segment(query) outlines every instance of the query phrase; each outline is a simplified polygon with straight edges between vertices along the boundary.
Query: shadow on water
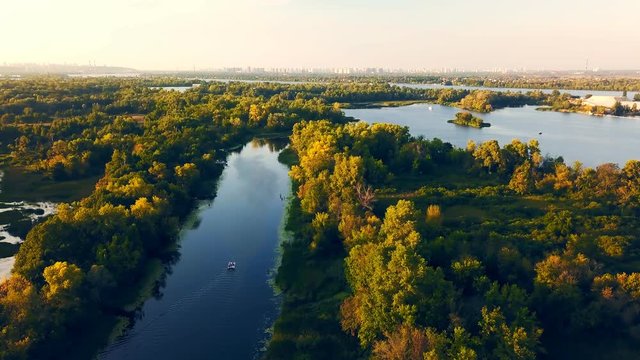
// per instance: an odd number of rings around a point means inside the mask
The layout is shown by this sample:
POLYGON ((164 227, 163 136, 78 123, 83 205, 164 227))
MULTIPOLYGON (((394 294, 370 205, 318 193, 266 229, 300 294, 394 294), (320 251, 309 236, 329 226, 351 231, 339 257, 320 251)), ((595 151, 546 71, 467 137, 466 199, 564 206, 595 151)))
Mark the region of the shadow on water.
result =
POLYGON ((289 141, 288 137, 282 137, 260 138, 256 138, 251 141, 252 146, 257 147, 257 148, 266 146, 271 152, 278 152, 283 150, 289 145, 289 141))

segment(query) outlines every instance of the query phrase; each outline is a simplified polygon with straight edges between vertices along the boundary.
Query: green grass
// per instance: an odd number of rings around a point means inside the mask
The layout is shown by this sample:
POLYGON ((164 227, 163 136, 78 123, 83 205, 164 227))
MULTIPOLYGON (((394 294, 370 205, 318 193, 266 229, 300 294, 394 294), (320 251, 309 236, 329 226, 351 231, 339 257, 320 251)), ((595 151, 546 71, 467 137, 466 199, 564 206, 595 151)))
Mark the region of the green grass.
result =
POLYGON ((480 208, 472 206, 464 205, 455 205, 450 207, 445 208, 443 216, 446 218, 468 218, 480 220, 484 220, 488 218, 488 215, 486 211, 480 208))
POLYGON ((295 151, 290 148, 287 148, 280 152, 280 153, 278 157, 278 161, 283 164, 287 165, 290 167, 293 165, 297 164, 299 160, 297 155, 295 151))
POLYGON ((467 171, 457 166, 439 166, 438 170, 419 175, 411 174, 404 174, 395 178, 388 186, 395 189, 399 193, 414 191, 424 186, 439 186, 452 189, 474 188, 488 186, 494 186, 501 183, 499 179, 495 176, 470 176, 467 171))
POLYGON ((383 101, 363 102, 345 103, 341 103, 340 106, 343 109, 358 109, 371 108, 394 107, 398 107, 411 105, 421 103, 433 103, 432 101, 422 100, 399 100, 395 101, 383 101))
POLYGON ((13 167, 3 169, 4 175, 0 184, 0 201, 8 202, 15 201, 28 201, 32 202, 39 201, 68 202, 78 200, 91 194, 100 176, 93 176, 77 180, 59 181, 50 180, 46 178, 41 174, 29 172, 24 169, 13 167))

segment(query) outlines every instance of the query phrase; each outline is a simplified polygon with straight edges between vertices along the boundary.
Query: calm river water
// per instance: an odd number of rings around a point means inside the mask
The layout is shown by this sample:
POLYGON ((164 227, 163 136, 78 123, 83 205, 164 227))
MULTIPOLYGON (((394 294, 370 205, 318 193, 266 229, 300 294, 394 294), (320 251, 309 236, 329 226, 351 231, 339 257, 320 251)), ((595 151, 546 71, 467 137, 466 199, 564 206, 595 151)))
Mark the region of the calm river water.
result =
POLYGON ((595 166, 607 162, 614 162, 623 166, 628 159, 640 159, 640 118, 601 117, 545 111, 538 111, 532 106, 502 109, 486 114, 477 114, 486 122, 491 123, 491 127, 480 129, 456 126, 445 121, 453 118, 460 109, 451 107, 427 104, 418 104, 404 107, 371 109, 345 109, 346 115, 369 122, 385 122, 408 126, 412 135, 424 135, 427 139, 436 137, 460 147, 465 147, 469 139, 479 142, 496 139, 502 146, 515 138, 525 141, 535 138, 539 140, 542 153, 554 156, 562 156, 568 165, 577 160, 588 166, 595 166))
POLYGON ((271 326, 278 313, 278 299, 269 283, 275 264, 285 200, 290 188, 287 167, 277 162, 278 150, 264 142, 252 141, 239 152, 231 154, 218 186, 217 196, 212 203, 201 206, 196 213, 197 217, 192 226, 183 231, 180 243, 180 258, 172 268, 161 291, 162 297, 148 300, 141 310, 141 317, 126 334, 102 353, 99 359, 250 359, 257 356, 266 336, 265 330, 271 326), (237 261, 237 270, 227 271, 227 261, 237 261))

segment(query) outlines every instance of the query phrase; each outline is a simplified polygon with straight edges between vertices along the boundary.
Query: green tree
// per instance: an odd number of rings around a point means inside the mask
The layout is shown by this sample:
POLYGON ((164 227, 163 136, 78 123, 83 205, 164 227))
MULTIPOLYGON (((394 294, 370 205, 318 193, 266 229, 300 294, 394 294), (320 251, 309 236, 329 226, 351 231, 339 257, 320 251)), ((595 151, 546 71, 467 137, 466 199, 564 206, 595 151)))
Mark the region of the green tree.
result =
POLYGON ((481 342, 488 358, 504 360, 519 359, 535 359, 540 346, 539 340, 543 330, 534 327, 529 329, 520 326, 508 324, 499 307, 491 309, 483 307, 481 312, 482 314, 482 319, 479 324, 481 331, 481 342))

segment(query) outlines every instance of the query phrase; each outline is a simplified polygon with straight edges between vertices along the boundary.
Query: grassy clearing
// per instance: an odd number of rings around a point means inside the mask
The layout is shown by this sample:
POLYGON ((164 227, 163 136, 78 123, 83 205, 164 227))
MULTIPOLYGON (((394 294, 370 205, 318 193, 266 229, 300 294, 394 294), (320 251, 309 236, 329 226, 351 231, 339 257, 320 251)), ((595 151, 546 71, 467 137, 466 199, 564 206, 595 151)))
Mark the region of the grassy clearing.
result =
POLYGON ((472 219, 480 221, 488 219, 488 215, 486 211, 480 208, 472 206, 464 205, 455 205, 445 209, 444 214, 445 218, 462 219, 472 219))
POLYGON ((340 106, 343 109, 362 109, 371 108, 394 107, 398 107, 405 106, 422 103, 432 103, 434 102, 423 100, 400 100, 396 101, 385 101, 365 102, 345 103, 341 103, 340 106))
POLYGON ((290 148, 287 148, 280 152, 280 153, 278 157, 278 161, 281 163, 290 167, 295 164, 299 161, 298 157, 295 151, 290 148))
POLYGON ((41 201, 68 202, 81 199, 89 195, 94 189, 96 183, 101 176, 93 176, 77 180, 61 181, 56 181, 48 179, 37 173, 28 172, 19 168, 11 167, 3 169, 4 175, 0 184, 0 201, 8 202, 15 201, 25 201, 34 202, 41 201))
POLYGON ((393 189, 398 193, 409 193, 425 186, 442 187, 449 189, 456 189, 473 188, 489 186, 495 186, 501 183, 497 177, 493 176, 469 176, 466 170, 455 166, 443 166, 436 171, 420 175, 409 174, 398 176, 390 183, 388 187, 393 189))

